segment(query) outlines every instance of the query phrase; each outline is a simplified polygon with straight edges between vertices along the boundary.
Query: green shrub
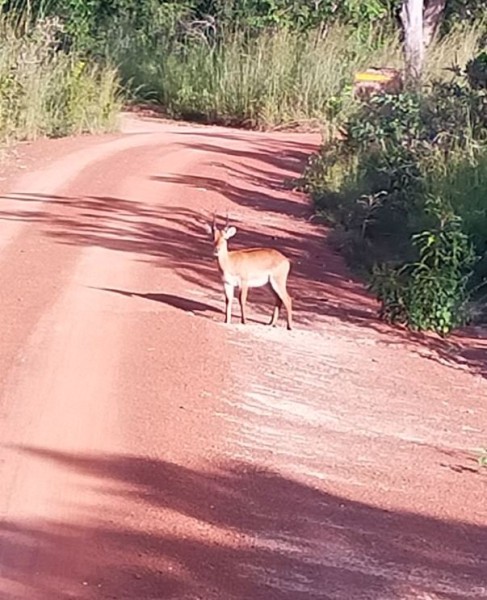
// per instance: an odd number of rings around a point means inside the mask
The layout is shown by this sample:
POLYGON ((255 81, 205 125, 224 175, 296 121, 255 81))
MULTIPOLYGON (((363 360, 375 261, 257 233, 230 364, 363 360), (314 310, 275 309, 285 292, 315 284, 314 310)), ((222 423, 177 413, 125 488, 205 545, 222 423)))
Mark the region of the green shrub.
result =
POLYGON ((112 128, 120 106, 118 77, 114 69, 85 63, 75 53, 67 54, 56 51, 55 36, 60 27, 56 20, 39 20, 31 27, 21 23, 15 23, 4 18, 0 20, 0 140, 33 139, 40 136, 99 131, 112 128))
POLYGON ((487 53, 485 51, 469 61, 466 67, 466 72, 470 86, 474 89, 487 89, 487 53))
POLYGON ((441 334, 445 334, 464 322, 468 291, 467 287, 475 260, 472 245, 467 234, 463 231, 461 219, 453 214, 440 214, 444 204, 443 199, 438 199, 433 207, 429 206, 426 213, 434 217, 435 227, 413 235, 411 240, 418 257, 416 261, 399 266, 392 266, 387 263, 374 267, 370 287, 376 294, 381 303, 380 316, 388 322, 406 324, 414 330, 434 330, 441 334))
POLYGON ((465 321, 468 301, 474 292, 484 290, 487 279, 487 147, 485 137, 487 129, 486 97, 483 91, 469 87, 462 78, 454 81, 432 84, 422 92, 406 92, 396 95, 381 95, 359 105, 346 124, 345 139, 323 148, 309 164, 304 177, 305 187, 312 193, 317 211, 344 232, 344 249, 348 259, 368 274, 371 288, 382 303, 381 316, 390 322, 403 323, 414 329, 431 329, 443 334, 465 321))

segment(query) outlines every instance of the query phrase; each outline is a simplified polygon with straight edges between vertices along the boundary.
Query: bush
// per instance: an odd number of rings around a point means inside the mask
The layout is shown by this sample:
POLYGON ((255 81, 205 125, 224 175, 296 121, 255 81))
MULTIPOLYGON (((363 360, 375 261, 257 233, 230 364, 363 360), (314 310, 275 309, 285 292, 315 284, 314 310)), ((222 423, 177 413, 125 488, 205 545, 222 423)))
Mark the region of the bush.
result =
POLYGON ((305 187, 312 193, 317 211, 344 232, 344 246, 348 259, 367 273, 371 288, 382 302, 381 317, 390 322, 403 323, 414 329, 432 329, 444 335, 467 319, 466 303, 474 292, 482 290, 487 280, 487 200, 485 193, 487 178, 487 147, 485 138, 487 130, 486 96, 484 91, 470 88, 463 78, 447 83, 434 83, 423 91, 373 97, 370 101, 359 105, 346 124, 346 138, 325 148, 310 162, 304 177, 305 187))
POLYGON ((382 305, 380 317, 391 323, 404 323, 417 330, 434 330, 443 335, 464 321, 468 282, 471 276, 471 268, 474 262, 474 256, 471 242, 462 229, 462 220, 453 214, 441 215, 443 201, 440 199, 431 213, 436 221, 434 229, 422 231, 411 236, 412 247, 417 251, 417 261, 399 266, 392 266, 385 264, 374 267, 371 280, 371 288, 376 294, 382 305))
MULTIPOLYGON (((355 71, 373 65, 399 66, 403 60, 397 33, 390 28, 361 26, 332 22, 320 27, 299 31, 284 26, 252 27, 246 23, 219 21, 208 18, 192 21, 190 14, 175 16, 173 21, 163 20, 152 30, 135 28, 129 20, 118 19, 105 35, 106 53, 112 62, 119 66, 123 81, 135 96, 153 100, 165 108, 169 116, 266 128, 328 122, 345 118, 352 104, 350 92, 355 71)), ((429 52, 426 73, 428 79, 450 77, 444 66, 456 60, 463 67, 477 52, 481 36, 480 28, 473 27, 468 31, 454 31, 434 45, 429 52)))
MULTIPOLYGON (((355 70, 374 65, 399 66, 403 60, 393 16, 397 3, 381 0, 366 3, 325 0, 316 3, 290 0, 140 0, 4 0, 1 4, 4 11, 27 11, 33 20, 54 15, 63 22, 63 31, 57 33, 57 46, 81 54, 91 65, 92 59, 117 65, 123 82, 132 97, 157 102, 172 117, 250 126, 262 128, 316 124, 344 117, 351 106, 350 90, 355 70)), ((429 50, 427 76, 445 76, 444 66, 454 59, 463 67, 476 51, 481 34, 479 28, 473 26, 467 31, 454 29, 429 50)))
POLYGON ((487 89, 487 52, 483 52, 469 61, 466 67, 466 74, 467 74, 470 86, 474 89, 487 89))
POLYGON ((58 20, 39 20, 32 26, 2 18, 0 22, 0 140, 31 139, 45 135, 64 135, 72 133, 93 132, 111 128, 119 111, 118 88, 118 78, 115 69, 85 63, 75 52, 70 55, 57 51, 56 34, 61 28, 58 20))

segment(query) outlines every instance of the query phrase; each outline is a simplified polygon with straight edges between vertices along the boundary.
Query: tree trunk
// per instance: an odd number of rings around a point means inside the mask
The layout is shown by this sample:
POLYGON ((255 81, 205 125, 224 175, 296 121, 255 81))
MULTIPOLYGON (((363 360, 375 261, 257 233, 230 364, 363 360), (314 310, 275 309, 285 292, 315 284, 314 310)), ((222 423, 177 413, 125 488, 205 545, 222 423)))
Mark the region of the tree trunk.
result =
POLYGON ((417 81, 420 77, 422 72, 424 52, 423 18, 424 0, 404 0, 400 15, 404 30, 404 48, 406 68, 406 73, 409 80, 413 82, 417 81))
POLYGON ((424 48, 428 48, 437 32, 439 26, 446 6, 446 0, 427 0, 425 6, 424 10, 423 33, 424 48))

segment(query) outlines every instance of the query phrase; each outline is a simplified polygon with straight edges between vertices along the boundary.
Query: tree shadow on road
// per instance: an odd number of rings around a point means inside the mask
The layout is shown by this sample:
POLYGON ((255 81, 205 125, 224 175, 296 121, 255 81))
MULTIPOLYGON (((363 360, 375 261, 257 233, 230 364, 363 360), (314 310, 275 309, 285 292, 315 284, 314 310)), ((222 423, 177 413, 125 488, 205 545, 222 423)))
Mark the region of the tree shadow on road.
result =
POLYGON ((84 518, 78 522, 2 523, 1 532, 4 577, 10 582, 32 586, 36 595, 18 594, 15 600, 54 600, 74 597, 133 599, 166 598, 248 600, 269 599, 284 600, 417 598, 432 597, 453 600, 481 597, 487 587, 487 528, 410 513, 383 509, 323 491, 263 467, 245 463, 226 463, 198 471, 162 460, 126 455, 76 455, 36 448, 24 448, 20 451, 39 459, 52 461, 60 468, 82 475, 99 495, 100 504, 91 515, 87 507, 77 507, 84 518), (66 561, 66 551, 70 549, 79 556, 82 543, 82 569, 66 561), (33 552, 38 552, 34 574, 30 561, 33 552))
MULTIPOLYGON (((40 195, 25 196, 22 201, 48 200, 45 211, 19 211, 14 215, 0 212, 0 218, 13 218, 42 224, 46 235, 60 243, 84 247, 100 247, 115 251, 135 254, 139 260, 154 262, 159 266, 173 270, 188 284, 208 294, 210 299, 223 298, 222 286, 212 251, 211 243, 204 229, 204 224, 210 218, 210 214, 174 205, 151 207, 143 203, 112 197, 66 198, 44 198, 40 195)), ((362 290, 340 271, 340 258, 328 255, 326 269, 323 268, 323 238, 318 231, 306 232, 278 227, 263 224, 236 222, 238 234, 231 248, 235 249, 251 246, 269 246, 281 250, 293 263, 289 284, 294 303, 297 323, 312 322, 314 318, 331 316, 373 326, 373 300, 363 297, 362 290)), ((260 290, 252 290, 249 303, 273 303, 273 294, 260 290)), ((138 289, 125 291, 138 293, 138 289)))
MULTIPOLYGON (((176 188, 175 198, 190 195, 189 201, 174 202, 170 205, 108 196, 72 198, 39 194, 16 194, 16 209, 0 210, 0 219, 41 223, 47 236, 59 243, 82 247, 99 247, 135 255, 139 259, 177 273, 188 290, 192 288, 205 295, 209 306, 223 306, 222 288, 203 223, 209 219, 214 209, 225 215, 228 210, 239 230, 230 247, 236 249, 253 245, 277 248, 290 258, 293 265, 289 281, 290 292, 294 299, 295 322, 297 326, 314 328, 320 322, 326 327, 333 320, 388 337, 387 343, 407 344, 430 359, 487 376, 487 334, 445 341, 389 328, 377 319, 377 304, 345 266, 341 257, 326 244, 323 228, 310 226, 311 207, 302 195, 288 193, 286 181, 300 174, 307 156, 314 150, 314 146, 291 141, 269 142, 244 133, 213 132, 209 143, 207 130, 200 133, 180 131, 181 147, 204 152, 207 159, 196 172, 156 173, 149 176, 152 181, 161 183, 161 196, 176 188), (227 145, 236 141, 240 144, 238 148, 227 145), (208 202, 208 191, 213 199, 208 202)), ((207 317, 211 310, 191 310, 191 303, 199 301, 180 289, 166 289, 162 281, 163 290, 118 290, 126 294, 167 294, 167 303, 180 308, 207 317)), ((252 290, 249 299, 251 311, 270 313, 273 296, 262 290, 252 290)))

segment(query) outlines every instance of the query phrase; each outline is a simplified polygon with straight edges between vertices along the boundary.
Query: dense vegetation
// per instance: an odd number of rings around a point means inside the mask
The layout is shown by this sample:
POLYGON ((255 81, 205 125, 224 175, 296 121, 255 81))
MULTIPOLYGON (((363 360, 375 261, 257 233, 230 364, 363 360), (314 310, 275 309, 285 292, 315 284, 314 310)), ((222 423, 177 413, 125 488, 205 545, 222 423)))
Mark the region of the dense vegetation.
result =
POLYGON ((56 51, 58 27, 56 20, 40 20, 30 23, 7 16, 0 17, 0 142, 19 139, 33 139, 42 135, 58 136, 72 133, 89 132, 110 128, 114 123, 119 107, 119 80, 115 69, 86 61, 77 53, 67 54, 56 51))
MULTIPOLYGON (((49 18, 58 47, 101 65, 116 65, 124 87, 133 97, 157 102, 172 117, 263 127, 307 123, 334 117, 348 107, 349 91, 353 74, 358 68, 386 62, 393 67, 401 63, 400 34, 397 15, 401 0, 344 0, 338 3, 334 0, 3 0, 0 5, 6 15, 29 15, 30 21, 49 18)), ((477 51, 476 40, 458 31, 454 24, 475 22, 482 10, 483 0, 448 0, 446 17, 442 22, 442 29, 447 35, 430 54, 427 66, 428 77, 445 77, 443 67, 457 61, 463 66, 477 51)))
POLYGON ((352 264, 361 268, 369 279, 371 288, 382 302, 382 317, 391 322, 403 323, 415 329, 432 329, 444 335, 473 315, 471 299, 476 307, 485 303, 487 279, 487 108, 486 98, 487 56, 484 52, 450 82, 434 82, 420 90, 410 90, 397 95, 380 95, 356 106, 345 125, 345 136, 324 146, 320 154, 311 160, 305 176, 305 186, 312 193, 318 212, 338 228, 340 245, 352 264))
POLYGON ((385 95, 360 104, 351 98, 352 75, 360 68, 379 65, 400 66, 402 61, 402 41, 398 15, 401 0, 178 0, 3 0, 0 4, 0 140, 106 129, 112 127, 122 99, 154 101, 170 116, 260 128, 323 125, 346 133, 342 139, 327 139, 320 154, 312 159, 305 175, 305 186, 312 193, 319 213, 336 226, 336 238, 353 265, 359 267, 382 302, 383 318, 419 329, 433 329, 445 334, 467 318, 472 298, 478 304, 484 295, 487 272, 487 200, 486 99, 487 55, 483 52, 487 35, 485 0, 448 0, 436 40, 428 49, 421 88, 409 89, 397 96, 385 95))

